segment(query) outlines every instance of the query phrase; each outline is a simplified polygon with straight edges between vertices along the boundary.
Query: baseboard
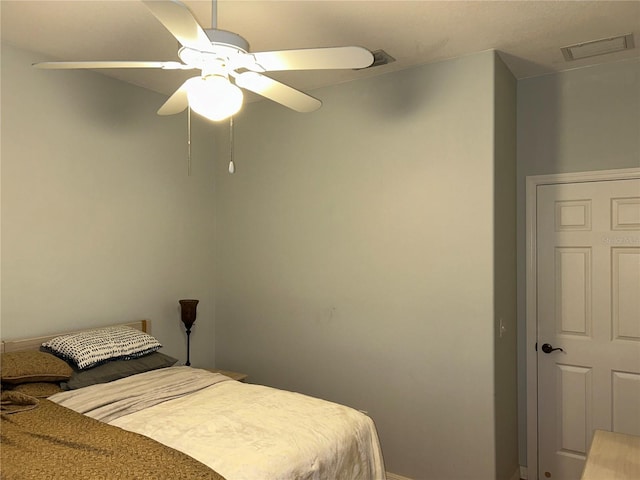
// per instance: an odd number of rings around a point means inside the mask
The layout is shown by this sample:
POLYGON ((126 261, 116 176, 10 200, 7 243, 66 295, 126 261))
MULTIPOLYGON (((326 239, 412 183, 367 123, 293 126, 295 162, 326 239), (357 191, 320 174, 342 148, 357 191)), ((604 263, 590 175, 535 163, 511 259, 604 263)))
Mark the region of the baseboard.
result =
POLYGON ((519 477, 520 480, 527 480, 528 478, 528 471, 526 466, 520 466, 520 470, 519 477))
POLYGON ((509 478, 509 480, 521 480, 520 474, 520 470, 518 467, 514 472, 509 478))
POLYGON ((413 479, 396 474, 388 472, 386 472, 386 476, 387 480, 411 480, 413 479))
MULTIPOLYGON (((510 479, 511 480, 527 480, 527 467, 521 466, 514 473, 510 479)), ((386 472, 386 479, 389 480, 412 480, 412 479, 390 472, 386 472)))

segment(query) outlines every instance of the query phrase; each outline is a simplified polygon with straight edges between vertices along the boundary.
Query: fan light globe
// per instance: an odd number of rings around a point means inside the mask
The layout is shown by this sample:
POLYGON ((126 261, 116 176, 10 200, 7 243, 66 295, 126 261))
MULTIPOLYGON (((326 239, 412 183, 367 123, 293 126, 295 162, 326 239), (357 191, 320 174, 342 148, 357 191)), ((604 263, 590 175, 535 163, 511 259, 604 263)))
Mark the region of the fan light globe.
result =
POLYGON ((210 76, 193 78, 189 83, 187 90, 187 97, 190 108, 195 112, 204 117, 213 121, 220 121, 230 117, 239 111, 243 102, 243 94, 240 88, 233 84, 225 77, 218 75, 208 75, 210 76))

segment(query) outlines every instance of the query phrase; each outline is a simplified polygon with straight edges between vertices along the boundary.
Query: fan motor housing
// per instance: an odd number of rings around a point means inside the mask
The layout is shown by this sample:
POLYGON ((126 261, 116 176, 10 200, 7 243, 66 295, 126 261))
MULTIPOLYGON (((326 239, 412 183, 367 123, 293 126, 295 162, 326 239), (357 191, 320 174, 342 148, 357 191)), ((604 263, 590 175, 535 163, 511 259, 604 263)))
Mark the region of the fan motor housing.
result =
POLYGON ((248 53, 249 45, 247 41, 242 37, 232 32, 214 29, 204 30, 211 42, 211 49, 206 51, 187 47, 182 47, 178 52, 179 58, 186 64, 200 69, 209 74, 223 71, 226 76, 230 67, 229 63, 231 59, 236 59, 248 53))
POLYGON ((179 58, 186 64, 193 67, 208 71, 216 69, 221 69, 226 71, 229 66, 229 59, 240 53, 245 53, 236 48, 223 45, 219 45, 215 44, 215 52, 206 52, 193 49, 186 47, 182 47, 178 52, 179 58))

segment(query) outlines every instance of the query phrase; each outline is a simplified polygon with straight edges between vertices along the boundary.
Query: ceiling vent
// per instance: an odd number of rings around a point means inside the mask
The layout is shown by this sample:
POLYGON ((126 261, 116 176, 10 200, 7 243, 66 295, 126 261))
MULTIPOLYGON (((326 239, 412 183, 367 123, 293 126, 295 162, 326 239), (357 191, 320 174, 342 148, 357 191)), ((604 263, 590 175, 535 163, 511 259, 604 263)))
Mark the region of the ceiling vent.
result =
MULTIPOLYGON (((377 50, 371 52, 374 57, 373 63, 367 67, 363 68, 371 68, 379 66, 388 64, 396 61, 396 59, 383 50, 377 50)), ((359 70, 358 68, 354 70, 359 70)))
POLYGON ((586 42, 561 48, 561 50, 566 61, 571 61, 594 56, 603 55, 634 48, 634 43, 633 34, 628 34, 615 37, 586 42))

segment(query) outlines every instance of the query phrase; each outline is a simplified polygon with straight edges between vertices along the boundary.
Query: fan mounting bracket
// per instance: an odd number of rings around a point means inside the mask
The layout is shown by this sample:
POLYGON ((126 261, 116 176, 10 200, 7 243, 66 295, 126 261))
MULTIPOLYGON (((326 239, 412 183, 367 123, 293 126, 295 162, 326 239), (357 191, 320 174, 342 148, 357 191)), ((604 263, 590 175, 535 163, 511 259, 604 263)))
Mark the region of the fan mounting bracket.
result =
POLYGON ((204 29, 205 33, 213 45, 218 46, 225 46, 233 48, 242 52, 243 53, 247 53, 250 49, 248 41, 241 36, 235 33, 223 30, 215 29, 204 29))

